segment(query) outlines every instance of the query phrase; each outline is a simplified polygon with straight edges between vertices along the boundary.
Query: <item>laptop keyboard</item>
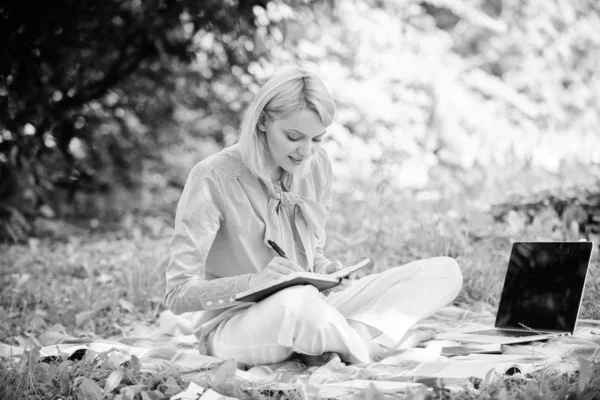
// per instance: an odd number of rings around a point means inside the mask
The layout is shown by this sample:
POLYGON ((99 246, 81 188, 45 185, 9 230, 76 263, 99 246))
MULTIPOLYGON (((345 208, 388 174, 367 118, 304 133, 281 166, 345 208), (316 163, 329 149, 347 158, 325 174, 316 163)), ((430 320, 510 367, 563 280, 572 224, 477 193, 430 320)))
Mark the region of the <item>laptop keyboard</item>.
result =
POLYGON ((542 334, 534 331, 521 331, 506 329, 491 329, 487 330, 472 332, 468 334, 479 335, 493 336, 512 337, 519 337, 530 336, 542 334))

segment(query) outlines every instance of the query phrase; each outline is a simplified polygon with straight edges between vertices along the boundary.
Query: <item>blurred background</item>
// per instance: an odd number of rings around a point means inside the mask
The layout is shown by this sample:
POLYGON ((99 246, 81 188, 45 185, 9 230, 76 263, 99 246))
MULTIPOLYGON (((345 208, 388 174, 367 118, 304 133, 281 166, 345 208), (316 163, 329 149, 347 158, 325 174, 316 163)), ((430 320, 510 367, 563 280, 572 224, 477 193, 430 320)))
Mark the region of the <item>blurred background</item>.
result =
MULTIPOLYGON (((375 271, 425 256, 449 255, 458 259, 467 278, 461 301, 495 304, 512 240, 599 240, 600 222, 600 4, 595 0, 313 0, 116 0, 107 2, 58 0, 41 8, 29 0, 1 4, 0 137, 0 238, 4 243, 7 288, 31 285, 27 309, 36 301, 39 286, 16 271, 59 264, 69 282, 81 278, 94 299, 94 283, 126 282, 120 289, 131 304, 161 304, 163 271, 155 265, 166 257, 177 202, 190 168, 205 157, 237 141, 241 115, 262 83, 283 65, 299 64, 319 73, 334 95, 339 111, 323 145, 332 157, 336 176, 334 210, 328 221, 328 255, 349 263, 365 255, 375 259, 375 271), (104 236, 85 239, 90 233, 104 236)), ((597 260, 587 285, 600 297, 600 275, 597 260)), ((87 300, 74 307, 78 313, 102 309, 104 303, 87 300)), ((584 316, 600 316, 597 297, 589 297, 584 316)))
MULTIPOLYGON (((124 210, 158 208, 170 214, 190 168, 199 160, 236 141, 241 114, 261 84, 283 64, 300 64, 322 75, 337 101, 338 115, 325 145, 335 163, 338 190, 351 192, 375 184, 399 196, 409 195, 415 200, 461 199, 482 208, 504 200, 507 195, 597 182, 600 163, 600 78, 597 64, 600 57, 600 7, 596 0, 526 0, 266 1, 121 0, 106 3, 63 1, 42 9, 27 6, 27 0, 1 6, 2 30, 2 54, 0 82, 0 200, 4 217, 17 211, 24 216, 68 217, 105 210, 120 216, 124 210), (121 198, 112 198, 108 205, 101 202, 121 191, 121 198), (132 204, 125 200, 138 196, 132 204)), ((11 236, 4 228, 3 236, 19 238, 18 227, 11 236)))

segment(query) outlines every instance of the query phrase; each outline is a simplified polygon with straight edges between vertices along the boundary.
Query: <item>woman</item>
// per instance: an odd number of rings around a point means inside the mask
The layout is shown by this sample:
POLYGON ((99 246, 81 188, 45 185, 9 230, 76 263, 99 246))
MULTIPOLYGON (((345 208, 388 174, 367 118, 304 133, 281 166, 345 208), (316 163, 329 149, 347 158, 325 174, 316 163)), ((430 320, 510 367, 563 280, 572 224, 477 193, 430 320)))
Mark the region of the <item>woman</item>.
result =
POLYGON ((221 358, 233 358, 247 365, 271 364, 285 360, 295 353, 307 360, 324 354, 337 353, 347 363, 371 362, 383 351, 398 344, 413 324, 451 302, 462 287, 462 276, 455 261, 446 257, 418 261, 358 280, 342 290, 324 295, 311 286, 296 286, 281 291, 257 303, 235 302, 236 294, 295 271, 308 270, 328 274, 342 267, 341 263, 327 259, 323 253, 325 238, 324 228, 332 197, 332 168, 326 152, 320 146, 336 111, 333 100, 320 78, 301 68, 287 68, 269 79, 261 89, 245 114, 238 143, 200 162, 190 173, 177 208, 174 234, 170 246, 170 260, 167 270, 166 304, 174 314, 191 312, 193 331, 208 354, 221 358), (278 257, 268 243, 272 239, 286 252, 287 258, 278 257))

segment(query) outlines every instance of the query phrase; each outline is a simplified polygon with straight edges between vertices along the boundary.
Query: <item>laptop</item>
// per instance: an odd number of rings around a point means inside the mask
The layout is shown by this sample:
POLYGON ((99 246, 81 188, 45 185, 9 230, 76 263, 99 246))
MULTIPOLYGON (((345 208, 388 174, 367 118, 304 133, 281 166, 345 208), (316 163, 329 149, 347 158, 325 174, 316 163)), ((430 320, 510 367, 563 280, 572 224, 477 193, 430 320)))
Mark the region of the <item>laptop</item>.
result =
POLYGON ((572 335, 577 321, 594 243, 587 241, 578 242, 517 242, 513 244, 495 322, 494 328, 462 332, 449 332, 437 335, 435 339, 445 339, 466 342, 510 344, 536 341, 561 336, 572 335))

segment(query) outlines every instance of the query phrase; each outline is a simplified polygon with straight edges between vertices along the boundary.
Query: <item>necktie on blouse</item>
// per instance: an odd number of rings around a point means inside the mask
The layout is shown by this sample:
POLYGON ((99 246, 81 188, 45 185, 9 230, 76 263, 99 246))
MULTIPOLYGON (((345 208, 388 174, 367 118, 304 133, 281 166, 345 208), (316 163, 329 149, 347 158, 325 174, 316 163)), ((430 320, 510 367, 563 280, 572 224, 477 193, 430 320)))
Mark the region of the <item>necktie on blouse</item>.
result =
MULTIPOLYGON (((312 266, 314 254, 315 249, 311 248, 309 239, 307 235, 312 233, 318 240, 323 233, 323 226, 326 216, 326 210, 324 206, 314 200, 301 196, 289 191, 284 191, 278 192, 271 185, 267 185, 269 193, 267 217, 265 223, 265 231, 264 242, 268 245, 267 240, 272 240, 279 231, 277 218, 281 218, 284 224, 291 220, 295 225, 300 237, 304 249, 300 252, 303 260, 298 260, 300 265, 312 266)), ((288 234, 293 237, 291 226, 288 234)))

